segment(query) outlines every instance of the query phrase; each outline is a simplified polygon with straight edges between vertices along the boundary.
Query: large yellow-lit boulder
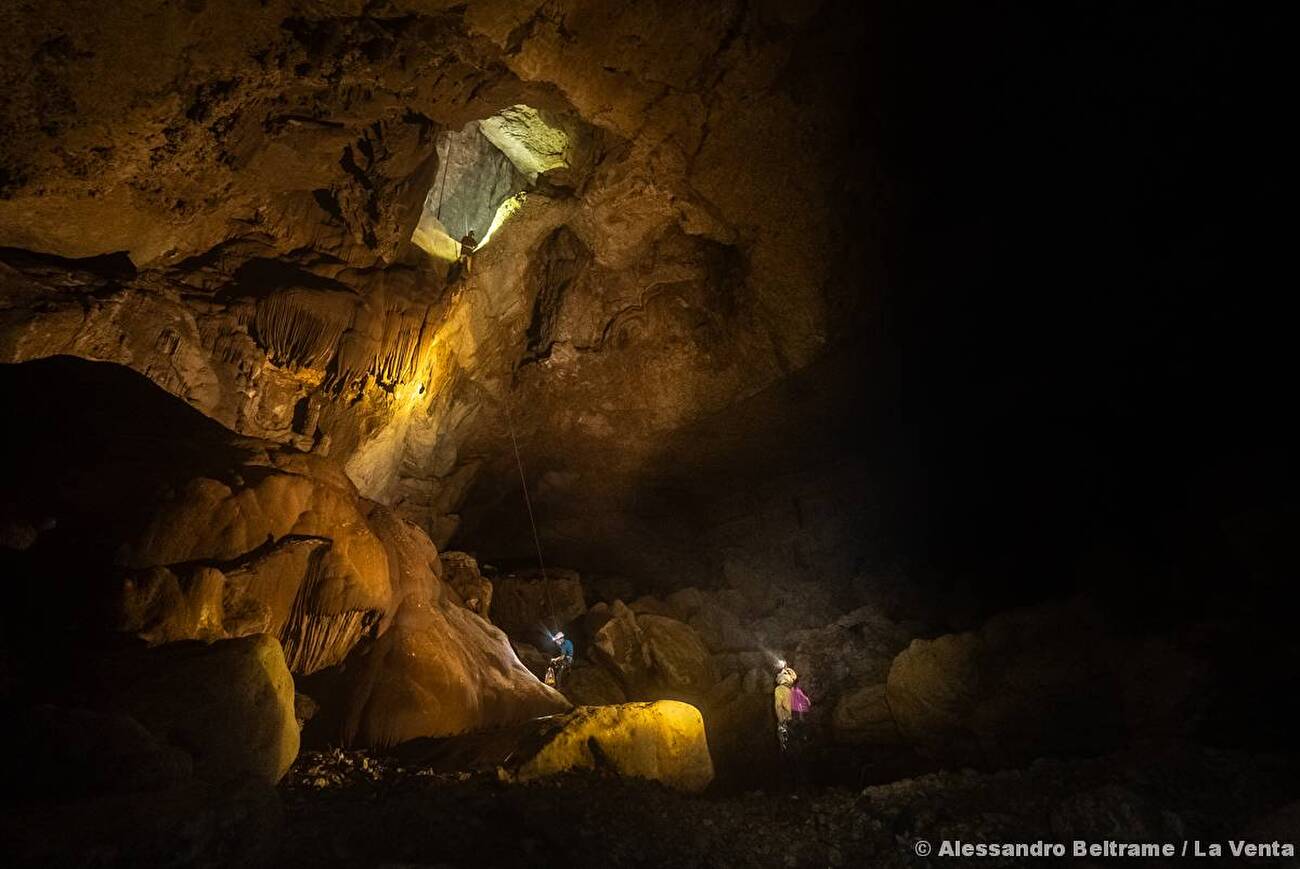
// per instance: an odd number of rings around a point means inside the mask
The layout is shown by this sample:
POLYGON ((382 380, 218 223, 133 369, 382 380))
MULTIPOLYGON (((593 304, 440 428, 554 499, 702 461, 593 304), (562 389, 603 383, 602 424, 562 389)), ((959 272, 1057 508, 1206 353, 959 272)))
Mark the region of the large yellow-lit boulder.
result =
POLYGON ((707 744, 702 716, 696 708, 683 702, 666 700, 654 702, 579 708, 565 717, 538 750, 508 773, 516 781, 526 781, 572 770, 608 769, 622 775, 656 780, 676 789, 689 792, 700 792, 713 780, 714 771, 707 744))

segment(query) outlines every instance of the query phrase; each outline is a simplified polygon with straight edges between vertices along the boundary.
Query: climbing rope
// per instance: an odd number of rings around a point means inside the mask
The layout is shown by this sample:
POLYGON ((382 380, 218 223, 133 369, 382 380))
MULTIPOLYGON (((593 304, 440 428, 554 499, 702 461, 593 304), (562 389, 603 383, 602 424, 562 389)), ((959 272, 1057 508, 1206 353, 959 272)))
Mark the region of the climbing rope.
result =
POLYGON ((512 402, 508 392, 506 398, 506 409, 508 426, 529 520, 535 545, 538 561, 550 616, 551 625, 558 630, 549 582, 547 578, 546 571, 539 534, 532 505, 517 439, 513 423, 512 402))
POLYGON ((447 158, 444 162, 442 168, 442 182, 439 193, 437 209, 435 215, 437 219, 441 222, 441 209, 445 192, 447 177, 447 173, 449 169, 454 141, 454 136, 449 135, 447 141, 447 158))

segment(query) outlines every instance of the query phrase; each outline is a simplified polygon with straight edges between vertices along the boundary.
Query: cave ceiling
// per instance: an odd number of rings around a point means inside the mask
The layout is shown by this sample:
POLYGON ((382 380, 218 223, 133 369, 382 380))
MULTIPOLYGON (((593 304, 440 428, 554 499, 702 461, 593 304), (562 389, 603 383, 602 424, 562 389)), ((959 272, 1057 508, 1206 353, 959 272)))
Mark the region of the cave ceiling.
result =
MULTIPOLYGON (((461 535, 504 556, 527 554, 510 434, 513 429, 542 516, 544 541, 574 559, 634 552, 615 566, 651 572, 666 539, 691 537, 693 522, 739 522, 753 538, 780 524, 730 469, 770 444, 789 475, 778 496, 801 510, 809 468, 819 462, 847 480, 833 456, 800 463, 790 441, 805 442, 812 414, 833 414, 842 356, 856 351, 875 254, 869 236, 874 172, 854 119, 853 27, 821 20, 817 4, 742 3, 468 2, 269 0, 125 0, 78 15, 76 4, 6 3, 0 144, 0 361, 70 355, 127 365, 231 430, 332 457, 364 494, 426 528, 441 546, 461 535), (508 197, 518 205, 474 259, 472 275, 455 281, 447 247, 417 242, 436 228, 457 239, 465 226, 483 227, 508 197), (719 518, 686 515, 676 508, 701 478, 730 485, 734 501, 719 518), (803 371, 801 398, 782 399, 803 371), (597 550, 575 543, 583 535, 603 537, 597 550), (814 56, 838 60, 831 70, 808 61, 814 56)), ((740 550, 746 536, 718 532, 740 550)), ((779 549, 811 545, 780 538, 779 549)))

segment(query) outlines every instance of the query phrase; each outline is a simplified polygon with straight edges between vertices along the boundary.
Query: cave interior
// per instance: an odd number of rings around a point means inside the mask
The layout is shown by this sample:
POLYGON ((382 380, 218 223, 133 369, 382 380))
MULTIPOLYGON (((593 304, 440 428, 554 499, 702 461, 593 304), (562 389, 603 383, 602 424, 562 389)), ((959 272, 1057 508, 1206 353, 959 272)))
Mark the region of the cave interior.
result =
POLYGON ((6 724, 3 842, 15 865, 142 866, 912 865, 945 843, 1099 844, 1094 856, 1168 857, 1164 845, 1289 860, 1300 837, 1300 792, 1290 700, 1299 656, 1289 565, 1296 522, 1288 321, 1264 305, 1255 218, 1273 186, 1247 90, 1253 54, 1238 16, 1223 3, 688 2, 336 0, 128 0, 103 6, 53 0, 0 10, 0 389, 8 446, 0 478, 0 691, 6 724))

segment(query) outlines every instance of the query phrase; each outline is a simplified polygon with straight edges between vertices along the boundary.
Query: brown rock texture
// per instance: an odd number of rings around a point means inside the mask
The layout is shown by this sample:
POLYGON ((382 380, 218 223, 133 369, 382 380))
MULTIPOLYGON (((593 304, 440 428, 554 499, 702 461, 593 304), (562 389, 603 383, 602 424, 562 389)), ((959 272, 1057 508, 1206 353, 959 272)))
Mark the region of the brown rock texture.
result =
POLYGON ((550 632, 568 628, 571 623, 586 612, 583 588, 578 574, 572 570, 548 569, 544 578, 540 572, 504 576, 494 580, 491 621, 513 638, 539 646, 545 651, 552 647, 550 632))
MULTIPOLYGON (((202 694, 189 704, 185 686, 244 690, 274 657, 279 667, 270 677, 297 748, 293 679, 319 674, 342 683, 341 691, 319 698, 326 721, 342 722, 335 738, 369 745, 509 723, 569 708, 563 697, 542 685, 519 663, 504 634, 457 603, 438 577, 439 553, 423 531, 382 506, 365 500, 332 460, 257 440, 238 438, 122 367, 61 358, 5 369, 1 385, 6 397, 44 409, 30 416, 22 433, 31 465, 10 469, 9 491, 27 494, 16 508, 59 517, 26 555, 30 630, 76 628, 87 638, 108 630, 153 643, 159 688, 126 710, 147 725, 156 701, 168 730, 211 726, 237 741, 244 725, 209 713, 202 704, 221 701, 202 694), (71 449, 69 439, 86 430, 96 431, 98 448, 90 455, 71 449), (217 640, 218 663, 207 664, 200 645, 177 640, 217 640), (62 484, 45 490, 36 478, 53 473, 62 484), (164 704, 162 695, 175 683, 179 705, 164 704)), ((220 768, 239 769, 239 764, 210 760, 220 768)))
MULTIPOLYGON (((1098 610, 1082 599, 1009 611, 991 619, 975 631, 914 641, 894 659, 887 677, 885 699, 902 738, 923 753, 951 762, 1011 764, 1037 756, 1107 750, 1134 736, 1167 736, 1194 731, 1211 699, 1199 689, 1213 678, 1204 643, 1195 633, 1138 638, 1116 630, 1098 610)), ((870 718, 881 717, 864 708, 870 718)), ((874 698, 872 693, 854 699, 874 698)))
POLYGON ((835 738, 843 742, 860 742, 878 746, 884 746, 900 742, 898 729, 889 706, 885 684, 867 686, 843 695, 835 706, 832 721, 835 738))
POLYGON ((461 607, 437 607, 414 595, 402 603, 391 627, 358 654, 347 700, 342 738, 345 743, 382 747, 425 736, 446 736, 470 730, 497 727, 561 711, 569 705, 557 693, 538 682, 510 651, 505 635, 461 607))
POLYGON ((561 689, 567 699, 578 706, 610 705, 623 703, 627 701, 626 693, 616 678, 601 665, 575 666, 569 673, 561 689))
MULTIPOLYGON (((851 145, 849 80, 813 73, 819 56, 849 57, 855 33, 823 25, 814 11, 735 3, 614 8, 595 0, 485 0, 463 4, 275 1, 225 4, 128 0, 90 15, 65 2, 6 10, 0 91, 0 360, 12 362, 64 354, 127 365, 235 432, 334 456, 363 496, 392 507, 443 545, 455 534, 509 557, 531 556, 509 438, 518 437, 544 540, 558 563, 616 569, 667 584, 759 571, 776 560, 807 575, 841 558, 830 535, 801 527, 800 514, 836 515, 836 495, 820 484, 856 472, 790 476, 779 493, 744 479, 733 502, 688 518, 676 510, 709 473, 745 467, 736 439, 783 442, 781 461, 804 454, 786 443, 803 410, 793 406, 757 431, 743 418, 810 365, 834 373, 836 353, 865 306, 838 276, 867 272, 872 249, 856 244, 855 201, 871 190, 872 155, 851 145), (520 190, 519 208, 477 255, 468 281, 448 284, 446 250, 411 238, 485 221, 494 203, 520 190), (749 553, 718 566, 709 554, 738 533, 749 553)), ((821 407, 843 383, 819 374, 810 401, 821 407)), ((208 488, 194 494, 215 508, 228 496, 208 488)))
POLYGON ((490 611, 494 590, 491 581, 481 575, 477 560, 466 553, 456 552, 444 552, 439 555, 443 570, 442 579, 450 589, 456 593, 467 608, 479 615, 487 618, 490 611))
POLYGON ((298 755, 299 731, 294 712, 294 686, 278 642, 265 634, 207 644, 178 642, 135 656, 108 661, 98 667, 102 702, 125 712, 161 738, 182 747, 193 756, 195 776, 218 783, 250 778, 274 785, 298 755))
MULTIPOLYGON (((614 7, 596 0, 474 0, 470 3, 237 1, 232 5, 131 0, 90 16, 60 2, 4 14, 0 126, 0 362, 30 365, 68 355, 131 369, 225 429, 187 446, 193 422, 166 411, 131 436, 185 435, 121 466, 45 453, 57 472, 39 485, 67 491, 55 533, 37 532, 48 506, 0 504, 4 532, 43 559, 58 541, 86 542, 84 579, 113 612, 108 622, 88 601, 74 618, 158 644, 269 634, 280 640, 291 672, 321 694, 311 727, 366 744, 498 723, 566 704, 538 688, 485 616, 514 640, 550 653, 545 631, 576 626, 581 650, 605 669, 574 696, 705 699, 740 656, 830 621, 828 577, 845 586, 865 551, 862 461, 821 448, 837 436, 809 420, 837 418, 858 387, 855 371, 870 303, 859 287, 878 272, 868 203, 878 195, 874 155, 855 136, 854 77, 823 75, 824 57, 851 68, 860 33, 772 3, 614 7), (626 577, 633 606, 583 619, 588 568, 626 577), (535 530, 549 562, 577 568, 543 587, 522 568, 536 563, 535 530), (469 227, 490 238, 458 275, 456 239, 469 227), (437 554, 450 544, 504 565, 499 572, 437 554), (726 591, 668 599, 680 588, 726 591)), ((767 662, 735 666, 748 698, 766 692, 767 662)), ((818 663, 858 641, 839 635, 805 642, 818 663)), ((122 413, 116 385, 91 384, 108 417, 122 413)), ((60 570, 59 589, 82 595, 73 571, 60 570)))

